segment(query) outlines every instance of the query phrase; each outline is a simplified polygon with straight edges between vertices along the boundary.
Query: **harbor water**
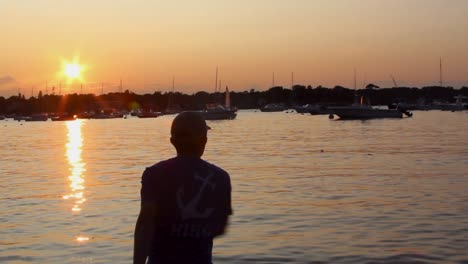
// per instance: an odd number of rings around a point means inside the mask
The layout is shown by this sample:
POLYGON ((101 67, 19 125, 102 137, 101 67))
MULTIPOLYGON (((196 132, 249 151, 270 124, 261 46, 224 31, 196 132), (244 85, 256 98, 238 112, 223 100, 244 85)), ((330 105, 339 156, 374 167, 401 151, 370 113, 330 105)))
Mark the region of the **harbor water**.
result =
MULTIPOLYGON (((214 263, 468 263, 468 112, 416 111, 413 118, 352 121, 328 120, 328 116, 316 116, 282 112, 266 113, 255 111, 240 111, 235 120, 209 121, 210 131, 204 158, 230 172, 233 187, 232 198, 234 212, 227 235, 215 240, 214 263)), ((134 227, 139 210, 140 177, 145 167, 173 156, 175 152, 169 141, 169 131, 173 116, 164 116, 152 119, 123 119, 32 122, 0 121, 0 263, 131 263, 134 227)))

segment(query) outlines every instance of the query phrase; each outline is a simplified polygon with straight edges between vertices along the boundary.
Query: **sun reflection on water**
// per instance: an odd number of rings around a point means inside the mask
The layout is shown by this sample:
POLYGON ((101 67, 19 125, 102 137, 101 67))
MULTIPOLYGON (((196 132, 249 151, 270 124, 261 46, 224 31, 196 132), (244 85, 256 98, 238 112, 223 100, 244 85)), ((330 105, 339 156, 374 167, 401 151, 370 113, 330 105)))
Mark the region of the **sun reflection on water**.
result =
POLYGON ((74 199, 74 203, 71 209, 74 212, 78 212, 82 210, 82 205, 86 200, 84 196, 83 192, 85 188, 83 174, 85 170, 85 163, 83 163, 81 157, 83 142, 82 133, 81 135, 82 120, 77 120, 66 123, 68 131, 68 141, 66 145, 66 156, 68 160, 70 167, 70 174, 68 178, 70 182, 71 193, 63 196, 64 199, 74 199))
MULTIPOLYGON (((74 201, 72 206, 71 211, 77 213, 81 212, 83 203, 87 200, 84 196, 85 182, 83 175, 85 171, 85 164, 82 160, 81 156, 82 152, 83 140, 81 129, 83 124, 83 120, 76 120, 67 122, 66 123, 68 131, 67 138, 68 136, 68 141, 66 144, 66 156, 68 160, 70 167, 70 174, 68 178, 70 183, 70 193, 63 196, 63 199, 73 199, 74 201)), ((89 237, 80 235, 75 238, 77 242, 85 242, 89 240, 89 237)))

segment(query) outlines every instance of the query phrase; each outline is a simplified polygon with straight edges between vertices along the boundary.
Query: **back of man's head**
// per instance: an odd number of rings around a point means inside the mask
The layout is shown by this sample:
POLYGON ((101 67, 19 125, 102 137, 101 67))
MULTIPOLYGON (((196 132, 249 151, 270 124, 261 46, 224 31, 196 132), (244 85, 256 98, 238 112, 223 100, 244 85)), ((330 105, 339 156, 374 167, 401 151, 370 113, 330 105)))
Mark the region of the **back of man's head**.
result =
POLYGON ((202 116, 198 113, 194 112, 182 112, 174 118, 171 128, 171 141, 177 150, 178 154, 194 154, 191 152, 202 152, 198 154, 201 156, 203 153, 207 138, 207 127, 206 122, 202 116))

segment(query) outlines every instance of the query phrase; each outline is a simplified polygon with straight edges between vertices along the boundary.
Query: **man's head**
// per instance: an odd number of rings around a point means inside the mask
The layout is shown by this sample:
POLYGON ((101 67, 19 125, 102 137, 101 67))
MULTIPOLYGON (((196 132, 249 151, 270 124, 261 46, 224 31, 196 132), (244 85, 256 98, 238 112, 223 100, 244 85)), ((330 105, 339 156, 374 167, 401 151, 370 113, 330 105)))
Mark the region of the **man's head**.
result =
POLYGON ((202 157, 207 140, 207 126, 205 121, 203 117, 199 114, 195 112, 183 112, 176 116, 172 123, 171 130, 171 142, 176 149, 178 155, 186 155, 202 157))

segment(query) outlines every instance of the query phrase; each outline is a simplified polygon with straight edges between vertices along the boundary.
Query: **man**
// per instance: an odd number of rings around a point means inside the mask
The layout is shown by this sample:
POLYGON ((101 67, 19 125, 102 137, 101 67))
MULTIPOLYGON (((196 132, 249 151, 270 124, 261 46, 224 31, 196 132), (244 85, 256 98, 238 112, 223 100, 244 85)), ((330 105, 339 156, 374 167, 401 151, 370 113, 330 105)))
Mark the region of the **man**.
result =
POLYGON ((202 116, 194 112, 183 112, 174 119, 171 128, 171 142, 177 152, 177 156, 168 160, 162 161, 146 169, 142 176, 141 201, 141 207, 135 230, 134 251, 134 264, 146 263, 148 256, 148 263, 156 264, 173 263, 182 263, 199 264, 212 263, 212 252, 213 238, 223 234, 227 226, 228 216, 232 213, 231 204, 231 187, 229 174, 222 169, 201 159, 207 140, 207 125, 202 116))

